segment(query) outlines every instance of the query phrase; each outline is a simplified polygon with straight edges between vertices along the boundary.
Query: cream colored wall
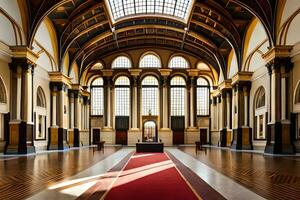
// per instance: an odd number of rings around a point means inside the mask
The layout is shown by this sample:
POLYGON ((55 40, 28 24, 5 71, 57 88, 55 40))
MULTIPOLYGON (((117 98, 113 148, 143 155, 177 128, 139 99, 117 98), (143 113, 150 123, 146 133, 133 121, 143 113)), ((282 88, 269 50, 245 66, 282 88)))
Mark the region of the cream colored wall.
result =
POLYGON ((1 79, 2 79, 5 86, 7 98, 7 104, 5 105, 1 105, 0 108, 0 112, 5 113, 9 112, 10 92, 10 70, 7 61, 0 60, 0 73, 1 79))
POLYGON ((11 46, 15 46, 17 44, 15 36, 15 32, 13 26, 13 25, 4 15, 0 13, 0 27, 6 27, 1 29, 3 30, 0 31, 0 42, 1 42, 7 45, 11 46))
POLYGON ((19 6, 18 4, 18 0, 1 0, 0 3, 0 8, 1 8, 7 12, 5 13, 8 13, 17 23, 21 28, 23 24, 22 23, 22 18, 20 12, 19 6))
POLYGON ((281 19, 280 24, 281 27, 293 13, 300 8, 300 1, 298 0, 286 0, 285 3, 281 19))
POLYGON ((266 96, 266 104, 268 108, 270 106, 268 105, 269 99, 269 95, 270 87, 269 76, 267 68, 265 65, 263 65, 259 67, 258 68, 253 74, 251 81, 252 83, 250 93, 250 116, 250 127, 254 128, 254 101, 255 95, 257 91, 260 87, 264 87, 266 92, 265 94, 266 96))
POLYGON ((231 50, 230 56, 228 57, 230 57, 228 63, 229 70, 228 73, 228 77, 229 79, 233 77, 238 71, 238 67, 237 58, 235 53, 234 50, 231 50))
POLYGON ((47 111, 46 120, 46 128, 47 126, 46 135, 46 140, 44 141, 34 141, 34 145, 36 146, 37 150, 44 150, 47 148, 48 134, 48 127, 50 127, 50 123, 51 117, 50 115, 51 111, 50 112, 51 106, 51 101, 49 83, 50 83, 49 80, 48 72, 43 68, 39 66, 38 65, 35 69, 34 74, 34 85, 33 94, 34 112, 37 112, 38 110, 37 106, 36 105, 37 95, 37 91, 38 87, 41 87, 43 90, 45 95, 46 101, 46 113, 47 111))

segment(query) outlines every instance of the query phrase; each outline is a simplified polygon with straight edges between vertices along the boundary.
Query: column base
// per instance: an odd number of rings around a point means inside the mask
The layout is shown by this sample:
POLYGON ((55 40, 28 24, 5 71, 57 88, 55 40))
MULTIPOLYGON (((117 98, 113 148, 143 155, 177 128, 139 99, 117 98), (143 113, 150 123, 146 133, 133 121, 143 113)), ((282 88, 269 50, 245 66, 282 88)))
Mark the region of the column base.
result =
POLYGON ((5 154, 26 154, 35 153, 35 148, 33 144, 33 139, 34 125, 32 124, 27 124, 26 122, 22 121, 20 122, 11 122, 9 126, 10 126, 9 133, 9 141, 5 148, 4 153, 5 154))
POLYGON ((74 129, 69 131, 69 145, 72 147, 80 147, 80 135, 79 130, 78 128, 74 128, 74 129))
POLYGON ((63 128, 60 128, 52 127, 50 128, 49 129, 49 140, 47 149, 50 150, 62 150, 69 149, 69 145, 67 141, 67 134, 68 130, 63 128))
POLYGON ((227 129, 223 129, 221 130, 220 131, 220 135, 219 146, 222 147, 227 147, 227 129))
POLYGON ((294 144, 292 143, 290 129, 290 123, 276 122, 276 123, 267 125, 267 142, 265 150, 265 153, 272 154, 294 154, 296 153, 296 149, 294 144))
POLYGON ((252 137, 252 128, 248 127, 240 127, 236 129, 233 129, 233 139, 231 147, 232 149, 241 150, 253 150, 252 137))

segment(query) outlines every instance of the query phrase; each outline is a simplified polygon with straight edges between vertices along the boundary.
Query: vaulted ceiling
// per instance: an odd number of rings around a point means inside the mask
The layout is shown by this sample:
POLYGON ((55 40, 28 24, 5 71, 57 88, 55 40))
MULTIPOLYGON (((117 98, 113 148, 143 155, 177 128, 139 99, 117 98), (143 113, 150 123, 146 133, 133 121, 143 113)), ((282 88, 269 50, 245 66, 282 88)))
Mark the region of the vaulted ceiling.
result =
POLYGON ((275 17, 277 0, 195 0, 191 14, 187 24, 181 21, 162 16, 138 16, 118 21, 114 25, 109 15, 104 0, 27 0, 29 16, 29 31, 28 42, 31 47, 35 34, 42 20, 48 16, 53 23, 57 32, 59 48, 59 55, 60 65, 62 65, 64 56, 68 53, 70 57, 70 67, 75 61, 80 68, 79 73, 81 74, 87 66, 99 59, 116 52, 135 48, 152 47, 156 47, 172 49, 190 54, 205 61, 215 67, 218 72, 222 71, 226 72, 228 55, 233 47, 237 57, 239 67, 242 61, 244 37, 248 26, 254 17, 259 18, 265 28, 271 47, 276 39, 274 34, 275 26, 275 17))

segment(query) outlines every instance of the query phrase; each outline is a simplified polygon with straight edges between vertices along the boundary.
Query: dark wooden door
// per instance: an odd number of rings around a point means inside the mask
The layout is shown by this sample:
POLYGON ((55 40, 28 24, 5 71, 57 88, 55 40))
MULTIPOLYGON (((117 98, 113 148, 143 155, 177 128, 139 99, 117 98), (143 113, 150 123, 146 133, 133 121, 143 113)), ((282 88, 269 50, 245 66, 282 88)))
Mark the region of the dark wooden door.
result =
POLYGON ((97 144, 95 143, 100 142, 100 129, 93 129, 93 144, 97 144))
POLYGON ((173 129, 173 144, 175 145, 184 144, 184 131, 174 131, 173 129))
POLYGON ((116 130, 116 144, 127 145, 127 131, 121 130, 116 130))
POLYGON ((200 129, 200 140, 201 144, 207 144, 207 129, 200 129))

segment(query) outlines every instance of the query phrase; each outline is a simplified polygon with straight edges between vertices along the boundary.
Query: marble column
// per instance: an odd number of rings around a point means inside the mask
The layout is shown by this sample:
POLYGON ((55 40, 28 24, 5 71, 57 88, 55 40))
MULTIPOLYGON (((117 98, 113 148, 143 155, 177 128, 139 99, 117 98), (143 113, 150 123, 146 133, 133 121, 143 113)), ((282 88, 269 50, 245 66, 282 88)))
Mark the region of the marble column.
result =
POLYGON ((132 82, 132 87, 133 85, 132 90, 132 127, 130 128, 135 129, 139 128, 137 126, 138 117, 137 119, 138 111, 138 101, 137 103, 138 99, 138 77, 134 76, 136 77, 133 77, 132 82))
POLYGON ((289 107, 287 105, 287 99, 291 97, 290 92, 288 85, 289 81, 289 73, 293 66, 293 65, 289 57, 274 57, 268 62, 267 67, 269 72, 270 80, 270 84, 271 110, 271 116, 269 124, 267 126, 267 144, 265 149, 265 153, 274 154, 295 154, 295 147, 292 141, 291 136, 291 125, 289 113, 289 107))
POLYGON ((195 87, 196 83, 195 82, 195 78, 193 77, 191 77, 190 82, 190 128, 195 128, 195 87))
POLYGON ((163 99, 162 97, 163 101, 163 129, 169 129, 168 120, 169 122, 169 110, 168 106, 169 108, 168 93, 168 77, 166 76, 164 76, 162 82, 163 80, 163 99))
POLYGON ((23 57, 25 58, 12 58, 12 62, 9 64, 11 72, 11 87, 10 95, 11 105, 16 105, 11 108, 11 120, 9 126, 10 126, 8 146, 5 150, 4 154, 21 154, 34 153, 35 151, 34 142, 33 144, 34 136, 33 109, 32 99, 33 95, 33 76, 34 64, 30 59, 23 57))

